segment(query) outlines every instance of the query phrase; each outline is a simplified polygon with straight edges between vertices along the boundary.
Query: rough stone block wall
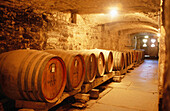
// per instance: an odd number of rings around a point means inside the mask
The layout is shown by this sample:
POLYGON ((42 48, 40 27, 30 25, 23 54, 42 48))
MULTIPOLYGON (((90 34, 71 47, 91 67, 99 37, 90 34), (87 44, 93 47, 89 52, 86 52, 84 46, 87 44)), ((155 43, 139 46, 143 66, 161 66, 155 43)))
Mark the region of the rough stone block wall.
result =
POLYGON ((33 9, 29 8, 24 9, 12 8, 13 7, 0 6, 0 46, 0 52, 3 52, 16 49, 20 49, 30 47, 28 48, 42 49, 44 46, 44 38, 41 37, 41 32, 44 26, 44 22, 45 22, 42 17, 42 15, 35 13, 33 9))
MULTIPOLYGON (((44 11, 32 8, 32 7, 25 8, 19 7, 13 7, 2 5, 0 7, 0 53, 13 50, 20 49, 26 49, 26 48, 42 50, 49 49, 57 49, 72 50, 91 49, 95 48, 104 49, 120 50, 126 48, 126 45, 131 45, 131 38, 128 38, 123 32, 114 30, 109 25, 105 25, 92 24, 89 22, 90 16, 83 17, 77 14, 77 23, 71 23, 71 13, 65 13, 57 11, 44 11)), ((96 19, 98 18, 96 15, 96 19)))
MULTIPOLYGON (((163 77, 163 92, 162 107, 161 106, 162 110, 163 111, 169 111, 170 109, 170 29, 169 31, 170 27, 170 20, 169 22, 170 14, 170 1, 168 0, 164 0, 163 5, 164 3, 163 8, 163 18, 162 16, 163 25, 165 29, 166 34, 165 35, 165 45, 166 46, 162 47, 159 48, 163 48, 162 51, 164 50, 165 47, 165 59, 164 66, 165 64, 165 69, 162 75, 163 77)), ((161 68, 160 66, 159 68, 161 68)))

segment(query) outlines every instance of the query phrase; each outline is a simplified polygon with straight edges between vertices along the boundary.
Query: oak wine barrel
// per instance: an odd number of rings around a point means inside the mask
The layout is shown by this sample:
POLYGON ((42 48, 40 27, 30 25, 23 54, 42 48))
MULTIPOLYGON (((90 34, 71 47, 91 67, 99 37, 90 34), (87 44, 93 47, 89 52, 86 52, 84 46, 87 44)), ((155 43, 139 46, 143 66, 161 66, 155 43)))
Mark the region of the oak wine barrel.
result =
POLYGON ((73 53, 68 51, 57 49, 53 50, 44 50, 44 51, 58 56, 62 58, 65 63, 67 72, 67 81, 65 91, 70 91, 80 89, 84 81, 85 75, 85 64, 84 59, 82 55, 73 53))
POLYGON ((124 68, 125 62, 124 57, 124 53, 122 52, 117 51, 113 51, 113 59, 114 63, 113 68, 114 71, 121 70, 124 68))
POLYGON ((123 69, 126 69, 128 65, 128 56, 127 52, 123 51, 125 52, 122 52, 124 56, 124 65, 123 69))
POLYGON ((83 56, 85 63, 85 77, 84 82, 86 83, 90 83, 94 81, 97 73, 97 62, 95 54, 91 52, 89 52, 82 50, 68 50, 72 52, 72 53, 81 54, 83 56))
POLYGON ((85 51, 94 53, 96 57, 97 63, 97 77, 100 77, 104 75, 106 66, 105 58, 103 52, 97 49, 98 50, 94 49, 89 49, 91 50, 85 50, 85 51))
POLYGON ((100 49, 91 49, 94 50, 99 51, 103 53, 104 55, 106 67, 105 68, 105 72, 108 73, 112 71, 113 67, 113 52, 108 50, 100 49))
POLYGON ((15 100, 21 100, 40 101, 53 103, 55 102, 60 98, 64 90, 66 83, 66 69, 65 65, 63 61, 60 57, 45 52, 34 50, 16 50, 14 51, 6 52, 1 54, 0 57, 0 85, 4 94, 8 97, 15 100))

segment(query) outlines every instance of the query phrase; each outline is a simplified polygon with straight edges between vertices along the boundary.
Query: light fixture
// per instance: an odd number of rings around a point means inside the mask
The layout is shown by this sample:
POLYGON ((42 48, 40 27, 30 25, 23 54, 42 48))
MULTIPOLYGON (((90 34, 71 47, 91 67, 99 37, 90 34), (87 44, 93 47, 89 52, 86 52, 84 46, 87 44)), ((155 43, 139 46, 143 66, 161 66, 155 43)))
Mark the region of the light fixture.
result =
POLYGON ((154 43, 156 42, 156 39, 151 39, 151 42, 154 43))
POLYGON ((117 16, 118 14, 117 8, 111 8, 110 15, 113 17, 117 16))
POLYGON ((151 44, 151 47, 155 47, 155 44, 151 44))
POLYGON ((149 36, 147 35, 145 35, 144 38, 149 38, 149 36))
POLYGON ((159 33, 157 33, 157 36, 160 37, 162 35, 159 33))
POLYGON ((143 44, 143 47, 147 47, 147 45, 145 44, 143 44))
POLYGON ((146 43, 147 41, 147 39, 143 39, 143 42, 146 43))

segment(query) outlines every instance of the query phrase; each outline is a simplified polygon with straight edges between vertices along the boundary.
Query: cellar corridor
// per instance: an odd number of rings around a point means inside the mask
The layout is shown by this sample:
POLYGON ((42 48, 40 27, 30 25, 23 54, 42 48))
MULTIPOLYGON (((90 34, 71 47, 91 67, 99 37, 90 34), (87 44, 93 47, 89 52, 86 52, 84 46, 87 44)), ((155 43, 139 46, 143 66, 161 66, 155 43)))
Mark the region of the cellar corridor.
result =
MULTIPOLYGON (((138 67, 134 68, 134 70, 130 70, 130 72, 125 75, 125 76, 120 83, 114 82, 110 83, 107 87, 105 93, 97 100, 91 100, 87 103, 88 105, 86 109, 82 109, 84 111, 158 111, 158 65, 158 61, 156 60, 149 60, 145 59, 143 64, 142 64, 138 67)), ((75 109, 73 108, 68 111, 75 111, 82 110, 80 109, 75 109)))
POLYGON ((0 111, 78 111, 153 111, 170 111, 170 18, 170 0, 1 0, 0 5, 0 111))

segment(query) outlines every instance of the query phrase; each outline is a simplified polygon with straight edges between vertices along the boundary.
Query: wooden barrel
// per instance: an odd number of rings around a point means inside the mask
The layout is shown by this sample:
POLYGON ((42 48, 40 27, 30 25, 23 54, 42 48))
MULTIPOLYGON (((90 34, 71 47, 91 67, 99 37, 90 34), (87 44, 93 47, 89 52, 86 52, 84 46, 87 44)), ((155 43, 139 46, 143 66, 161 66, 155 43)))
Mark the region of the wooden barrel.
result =
POLYGON ((108 73, 112 71, 113 67, 113 55, 112 51, 100 49, 91 49, 93 50, 101 52, 104 54, 105 61, 106 67, 105 68, 105 72, 108 73))
POLYGON ((69 52, 62 50, 44 50, 44 51, 49 53, 54 54, 60 57, 64 60, 66 66, 67 74, 67 81, 65 91, 70 91, 80 89, 84 81, 85 75, 85 64, 84 59, 82 55, 69 52))
POLYGON ((132 50, 130 51, 131 55, 131 63, 134 63, 134 51, 132 50))
POLYGON ((97 62, 95 54, 91 52, 89 52, 82 50, 69 50, 69 52, 76 53, 77 54, 81 54, 83 56, 85 63, 85 77, 84 82, 86 83, 90 83, 94 81, 97 73, 97 62))
POLYGON ((114 61, 113 69, 114 71, 121 70, 123 69, 125 64, 124 57, 124 53, 122 52, 117 51, 113 51, 113 63, 114 61))
POLYGON ((112 71, 113 67, 113 62, 114 64, 113 59, 113 52, 111 51, 104 51, 105 55, 104 53, 106 60, 106 73, 108 73, 112 71))
POLYGON ((103 52, 99 50, 93 49, 89 50, 84 50, 88 52, 93 52, 95 54, 97 62, 97 77, 100 77, 104 75, 106 66, 105 58, 103 52))
POLYGON ((138 60, 136 60, 137 58, 136 55, 137 57, 136 53, 137 55, 136 50, 133 50, 133 61, 134 63, 138 60))
POLYGON ((0 85, 2 88, 3 93, 8 97, 12 99, 19 100, 41 101, 49 102, 52 103, 57 101, 61 96, 64 90, 66 83, 66 70, 65 65, 63 61, 60 57, 40 51, 32 50, 14 50, 16 51, 12 51, 4 53, 0 55, 0 85))
POLYGON ((139 57, 139 53, 136 49, 135 51, 135 62, 138 62, 139 60, 138 55, 139 57))
POLYGON ((143 51, 139 50, 138 53, 139 51, 139 62, 142 61, 143 55, 143 51))
POLYGON ((128 65, 128 56, 127 52, 124 51, 122 52, 124 56, 124 65, 123 69, 126 69, 128 65))
POLYGON ((129 51, 126 51, 127 55, 127 59, 128 67, 131 63, 131 56, 129 51))

